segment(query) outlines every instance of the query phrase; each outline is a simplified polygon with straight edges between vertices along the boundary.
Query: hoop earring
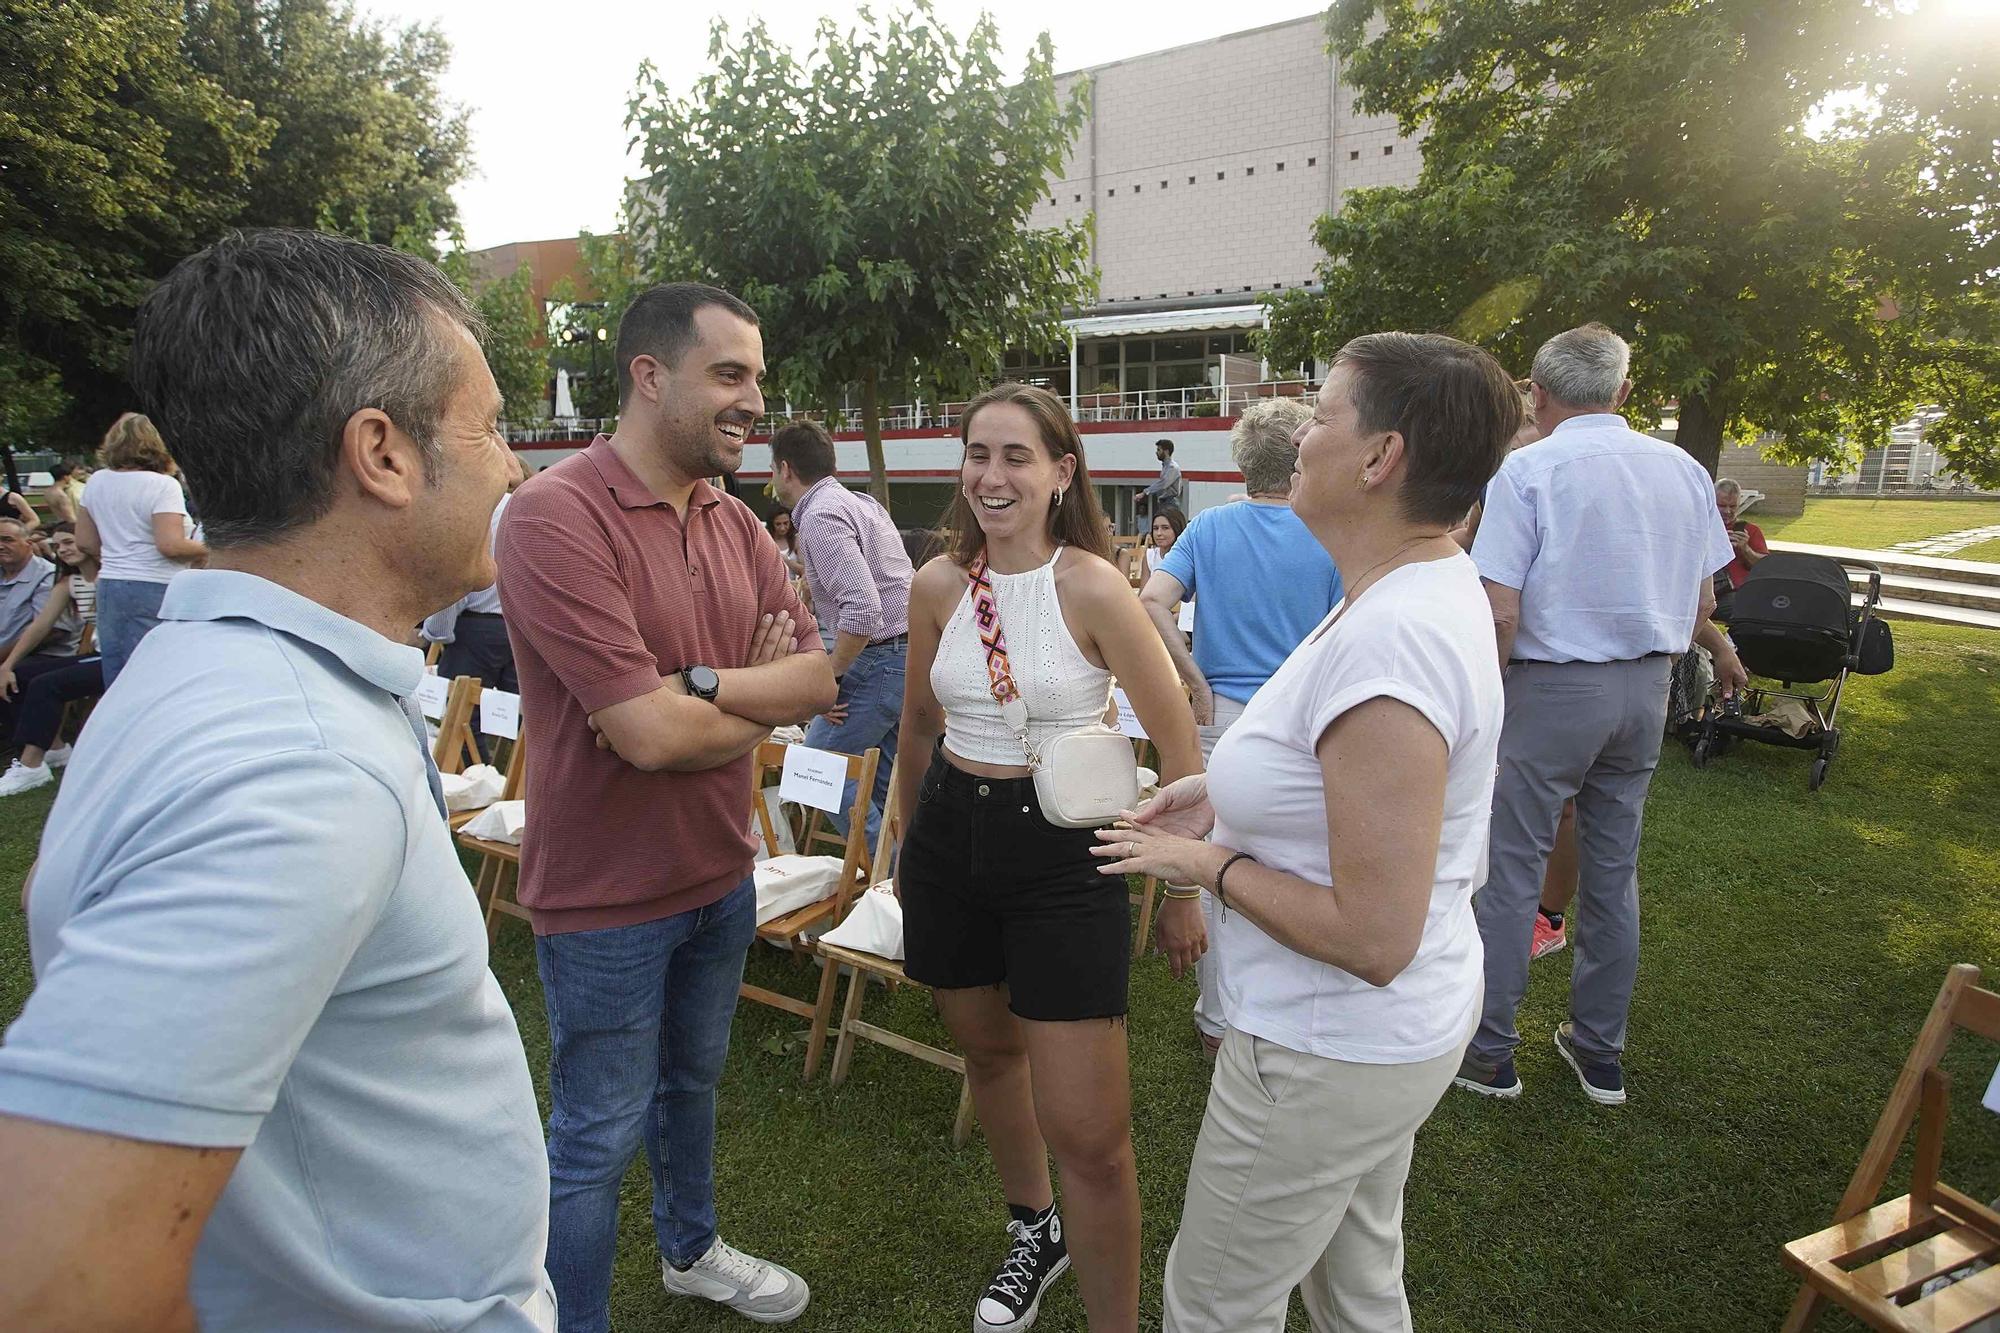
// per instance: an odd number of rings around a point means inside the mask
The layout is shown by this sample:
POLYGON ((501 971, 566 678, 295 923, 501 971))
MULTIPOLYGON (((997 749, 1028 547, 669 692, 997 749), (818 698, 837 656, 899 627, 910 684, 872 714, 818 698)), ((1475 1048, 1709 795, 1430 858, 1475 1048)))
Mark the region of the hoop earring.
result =
POLYGON ((1053 507, 1059 509, 1063 502, 1064 495, 1066 488, 1059 488, 1055 493, 1053 507))

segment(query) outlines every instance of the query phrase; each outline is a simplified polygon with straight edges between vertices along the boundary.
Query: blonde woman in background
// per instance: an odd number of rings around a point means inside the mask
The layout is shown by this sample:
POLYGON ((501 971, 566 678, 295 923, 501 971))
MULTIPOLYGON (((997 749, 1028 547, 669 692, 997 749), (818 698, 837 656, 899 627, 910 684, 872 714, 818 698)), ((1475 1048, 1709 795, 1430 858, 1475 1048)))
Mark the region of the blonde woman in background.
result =
POLYGON ((187 506, 176 465, 153 423, 143 415, 127 412, 107 432, 99 453, 101 468, 87 483, 77 513, 76 545, 99 560, 97 636, 107 691, 142 640, 159 622, 159 611, 169 580, 208 552, 204 544, 189 537, 187 506))

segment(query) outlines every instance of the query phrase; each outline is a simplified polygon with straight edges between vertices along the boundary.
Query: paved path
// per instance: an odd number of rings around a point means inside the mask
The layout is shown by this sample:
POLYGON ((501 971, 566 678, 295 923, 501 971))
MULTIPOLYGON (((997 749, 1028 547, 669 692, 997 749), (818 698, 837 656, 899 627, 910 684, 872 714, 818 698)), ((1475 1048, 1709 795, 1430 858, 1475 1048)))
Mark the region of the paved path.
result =
POLYGON ((1970 529, 1894 544, 1892 550, 1936 557, 1948 557, 1972 546, 2000 538, 2000 525, 1992 525, 1981 528, 1970 529))

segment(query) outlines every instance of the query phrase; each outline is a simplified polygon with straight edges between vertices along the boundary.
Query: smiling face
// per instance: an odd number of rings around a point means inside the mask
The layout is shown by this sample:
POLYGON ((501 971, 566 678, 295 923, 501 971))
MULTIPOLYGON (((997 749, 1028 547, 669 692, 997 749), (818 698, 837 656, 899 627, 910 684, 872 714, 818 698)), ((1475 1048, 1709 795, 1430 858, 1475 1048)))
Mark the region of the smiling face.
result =
POLYGON ((72 568, 81 568, 84 557, 82 550, 77 545, 73 534, 68 532, 59 532, 54 535, 51 544, 56 557, 66 566, 72 568))
POLYGON ((765 370, 760 329, 722 306, 708 304, 694 314, 695 340, 672 367, 659 366, 658 398, 663 444, 669 461, 687 477, 709 477, 738 471, 746 436, 765 410, 760 385, 765 370))
POLYGON ((1295 431, 1292 442, 1298 451, 1290 505, 1308 525, 1337 512, 1343 502, 1362 493, 1358 481, 1365 471, 1365 457, 1382 438, 1383 432, 1364 433, 1360 427, 1359 414, 1351 396, 1353 368, 1337 362, 1318 394, 1312 416, 1295 431))
POLYGON ((1009 402, 996 402, 980 409, 966 425, 966 446, 961 468, 961 486, 988 541, 1046 534, 1056 491, 1067 489, 1075 473, 1075 459, 1067 454, 1057 457, 1043 441, 1033 416, 1023 408, 1009 402))
POLYGON ((1151 527, 1152 542, 1162 556, 1171 550, 1177 535, 1170 520, 1163 516, 1154 518, 1151 527))

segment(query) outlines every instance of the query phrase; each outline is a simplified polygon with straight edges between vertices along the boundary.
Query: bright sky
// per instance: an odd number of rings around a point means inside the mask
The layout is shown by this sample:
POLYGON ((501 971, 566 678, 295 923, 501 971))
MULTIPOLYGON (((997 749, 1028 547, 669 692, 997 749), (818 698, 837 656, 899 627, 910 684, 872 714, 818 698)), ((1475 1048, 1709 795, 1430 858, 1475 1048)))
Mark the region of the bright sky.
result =
MULTIPOLYGON (((435 21, 454 47, 446 94, 471 109, 475 172, 456 192, 470 248, 612 229, 623 182, 637 162, 626 157, 625 111, 640 60, 650 57, 676 91, 690 89, 706 65, 709 6, 620 0, 362 0, 370 15, 399 24, 435 21)), ((1051 32, 1059 71, 1085 67, 1303 16, 1325 7, 1311 0, 1239 0, 1227 5, 1170 0, 1145 5, 1113 4, 1078 5, 1072 0, 1009 0, 999 24, 1010 71, 1017 71, 1037 33, 1051 32)), ((727 15, 733 30, 753 13, 763 17, 775 38, 804 54, 819 16, 831 12, 851 21, 852 11, 823 0, 767 0, 727 15)), ((936 0, 941 23, 962 36, 983 7, 974 0, 936 0)))

